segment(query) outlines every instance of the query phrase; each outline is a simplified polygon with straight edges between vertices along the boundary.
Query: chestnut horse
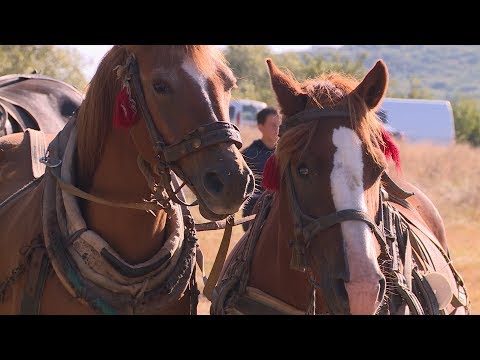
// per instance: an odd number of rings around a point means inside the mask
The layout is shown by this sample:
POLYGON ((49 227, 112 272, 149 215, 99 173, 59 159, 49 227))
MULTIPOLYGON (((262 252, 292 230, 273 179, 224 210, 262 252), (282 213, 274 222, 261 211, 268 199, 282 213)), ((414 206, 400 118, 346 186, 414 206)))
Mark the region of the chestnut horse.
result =
POLYGON ((376 115, 388 87, 388 72, 385 64, 380 59, 361 81, 334 73, 300 83, 280 71, 271 60, 267 60, 273 88, 283 115, 279 141, 274 155, 268 160, 264 170, 263 185, 267 189, 256 207, 257 216, 254 223, 230 254, 214 292, 211 314, 455 314, 468 313, 468 297, 461 277, 454 269, 448 252, 443 222, 432 202, 418 189, 386 172, 389 157, 401 166, 398 150, 376 115))
MULTIPOLYGON (((236 80, 220 52, 213 46, 133 46, 115 46, 104 56, 88 88, 85 99, 72 119, 50 144, 40 163, 46 166, 45 174, 37 178, 0 203, 0 313, 18 314, 195 314, 198 296, 194 270, 198 244, 193 223, 181 189, 180 179, 194 192, 202 216, 212 220, 220 220, 236 212, 253 191, 254 179, 239 150, 242 145, 238 129, 229 122, 228 108, 231 90, 236 84, 236 80)), ((31 163, 30 147, 17 139, 24 134, 4 136, 0 141, 0 149, 6 153, 2 161, 31 163), (7 155, 14 150, 16 159, 7 155)), ((1 185, 16 191, 19 187, 13 172, 0 178, 1 185)))

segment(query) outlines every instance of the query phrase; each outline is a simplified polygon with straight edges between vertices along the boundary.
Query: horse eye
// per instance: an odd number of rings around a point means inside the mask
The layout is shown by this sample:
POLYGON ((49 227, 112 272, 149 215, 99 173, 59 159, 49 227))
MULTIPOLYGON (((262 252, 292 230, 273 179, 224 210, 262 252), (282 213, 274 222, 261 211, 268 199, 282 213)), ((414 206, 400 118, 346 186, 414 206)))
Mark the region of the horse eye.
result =
POLYGON ((160 94, 168 94, 172 91, 171 90, 167 83, 162 82, 158 82, 153 85, 155 91, 160 94))
POLYGON ((298 170, 299 174, 303 176, 307 176, 309 173, 309 169, 306 167, 300 167, 298 170))

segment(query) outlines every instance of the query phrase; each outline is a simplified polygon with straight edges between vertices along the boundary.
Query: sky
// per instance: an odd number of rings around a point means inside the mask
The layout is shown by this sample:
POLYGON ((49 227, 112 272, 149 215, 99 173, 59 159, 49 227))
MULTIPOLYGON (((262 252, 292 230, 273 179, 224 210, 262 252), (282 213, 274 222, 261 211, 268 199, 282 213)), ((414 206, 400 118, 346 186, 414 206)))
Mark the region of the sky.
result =
MULTIPOLYGON (((88 81, 89 81, 95 72, 100 61, 103 56, 113 45, 58 45, 61 46, 76 48, 80 53, 84 55, 87 60, 90 64, 83 69, 83 71, 88 81)), ((310 49, 312 45, 269 45, 274 52, 280 52, 294 50, 298 51, 302 50, 306 50, 310 49)), ((337 47, 342 45, 326 45, 328 46, 337 47)))

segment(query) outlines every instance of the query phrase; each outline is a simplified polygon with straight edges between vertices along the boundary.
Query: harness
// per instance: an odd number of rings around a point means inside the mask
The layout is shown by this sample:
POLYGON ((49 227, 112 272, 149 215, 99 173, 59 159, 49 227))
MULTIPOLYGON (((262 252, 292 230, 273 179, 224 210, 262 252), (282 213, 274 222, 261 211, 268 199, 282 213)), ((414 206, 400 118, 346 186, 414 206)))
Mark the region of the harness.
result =
MULTIPOLYGON (((198 201, 188 204, 177 196, 186 183, 200 200, 192 183, 177 164, 177 161, 195 152, 219 143, 234 143, 239 150, 242 146, 241 136, 238 127, 228 122, 215 121, 201 126, 184 136, 183 140, 168 146, 156 127, 152 116, 147 106, 140 78, 138 64, 133 53, 128 56, 125 64, 116 67, 117 75, 122 81, 127 90, 132 104, 137 110, 137 105, 145 122, 155 155, 156 163, 152 165, 139 157, 138 161, 139 167, 151 188, 155 188, 155 192, 150 202, 145 203, 120 203, 98 198, 79 189, 72 185, 59 181, 63 189, 65 189, 79 197, 106 205, 149 211, 162 209, 168 211, 170 201, 185 206, 196 206, 198 201), (177 189, 172 188, 172 179, 171 170, 184 181, 177 189), (158 183, 154 183, 155 174, 159 179, 158 183), (162 194, 164 189, 167 195, 162 194)), ((47 167, 55 167, 61 165, 61 159, 54 163, 47 155, 41 160, 47 167)))
MULTIPOLYGON (((3 130, 4 134, 24 131, 28 128, 40 130, 48 134, 56 134, 64 127, 75 110, 81 103, 83 99, 82 93, 69 84, 56 79, 36 74, 13 74, 0 77, 0 113, 2 106, 5 113, 5 119, 7 123, 7 128, 3 130)), ((2 134, 2 127, 0 123, 0 137, 2 134)))
MULTIPOLYGON (((101 313, 145 313, 158 308, 168 302, 161 297, 168 293, 170 299, 181 295, 188 286, 191 290, 192 313, 196 313, 196 306, 198 302, 198 291, 195 279, 195 258, 201 257, 195 232, 195 224, 187 206, 192 206, 198 203, 187 204, 180 189, 187 183, 195 194, 195 189, 192 183, 176 164, 178 160, 208 146, 230 141, 241 149, 242 143, 238 128, 233 124, 215 121, 201 126, 188 134, 178 143, 167 145, 157 129, 146 103, 139 75, 138 65, 134 55, 130 53, 125 64, 117 67, 117 74, 122 80, 132 101, 137 104, 146 125, 156 157, 156 163, 152 166, 139 157, 139 167, 152 190, 152 200, 139 203, 118 203, 96 197, 81 190, 68 181, 60 173, 67 141, 74 126, 75 118, 70 121, 49 146, 40 162, 47 167, 46 176, 41 176, 45 183, 43 211, 44 239, 46 245, 38 255, 32 256, 24 297, 28 306, 22 306, 22 313, 37 313, 45 279, 51 262, 62 283, 73 296, 88 304, 101 313), (125 294, 111 288, 105 288, 97 285, 107 280, 92 281, 92 275, 85 277, 78 268, 82 262, 69 260, 68 253, 72 253, 71 247, 84 237, 88 229, 77 229, 72 233, 68 233, 63 225, 57 221, 65 215, 63 210, 58 211, 58 200, 53 200, 60 189, 66 194, 75 196, 106 205, 147 211, 164 210, 171 216, 175 213, 176 204, 181 208, 184 243, 175 253, 176 260, 167 281, 161 286, 147 285, 149 275, 165 266, 173 256, 173 252, 142 268, 129 266, 110 249, 99 242, 87 244, 100 249, 95 259, 103 259, 119 272, 122 278, 143 278, 147 279, 143 286, 134 290, 126 290, 125 294), (184 184, 179 185, 173 171, 182 179, 184 184), (160 181, 155 183, 154 174, 160 181)), ((2 292, 26 269, 23 263, 21 268, 0 285, 2 292)), ((7 200, 17 198, 18 192, 7 200)), ((83 250, 89 246, 83 245, 83 250)), ((91 256, 96 252, 90 251, 91 256)), ((26 186, 22 191, 30 188, 26 186)))
MULTIPOLYGON (((402 313, 421 314, 436 314, 445 313, 445 307, 451 303, 455 307, 464 306, 467 312, 469 303, 463 281, 439 243, 430 232, 427 236, 427 241, 431 241, 438 249, 453 275, 456 286, 455 296, 450 295, 452 285, 434 268, 434 261, 430 258, 426 249, 412 252, 412 248, 421 249, 425 247, 424 242, 415 234, 413 223, 391 204, 396 203, 407 209, 411 207, 405 199, 414 194, 403 190, 384 172, 382 176, 383 185, 379 193, 379 206, 377 219, 373 220, 367 213, 356 209, 348 209, 334 212, 324 216, 313 218, 303 212, 298 200, 292 178, 291 165, 288 164, 285 177, 289 206, 293 215, 294 237, 289 244, 292 248, 291 268, 303 272, 307 272, 311 289, 310 304, 307 310, 292 309, 289 305, 260 291, 247 286, 254 249, 269 211, 273 197, 273 193, 265 192, 261 199, 257 217, 254 223, 245 235, 247 238, 242 247, 233 254, 233 258, 222 279, 213 295, 211 314, 269 314, 273 313, 288 314, 316 314, 316 289, 321 287, 315 280, 306 260, 306 253, 313 238, 317 237, 320 232, 344 221, 355 220, 365 222, 375 235, 381 247, 382 270, 394 289, 378 310, 377 314, 398 314, 402 313), (437 280, 429 281, 428 276, 437 280), (443 303, 439 303, 443 296, 443 303)), ((323 117, 333 118, 349 116, 348 112, 330 108, 322 109, 305 110, 285 120, 280 127, 280 135, 299 124, 323 117)), ((385 290, 387 283, 383 282, 381 292, 385 290)), ((350 278, 347 269, 346 278, 350 278)))

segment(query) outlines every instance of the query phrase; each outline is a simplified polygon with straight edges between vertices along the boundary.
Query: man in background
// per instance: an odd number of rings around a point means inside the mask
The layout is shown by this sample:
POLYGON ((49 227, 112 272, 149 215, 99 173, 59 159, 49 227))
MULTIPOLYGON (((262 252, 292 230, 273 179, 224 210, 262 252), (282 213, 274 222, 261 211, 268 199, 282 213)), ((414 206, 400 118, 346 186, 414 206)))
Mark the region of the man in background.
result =
MULTIPOLYGON (((261 186, 262 175, 265 164, 267 160, 274 152, 278 139, 280 120, 278 112, 274 107, 267 107, 257 113, 257 126, 261 134, 261 138, 253 141, 251 145, 244 149, 242 152, 244 158, 254 175, 255 179, 255 192, 247 201, 243 209, 243 217, 248 216, 252 214, 252 211, 256 202, 264 190, 261 186)), ((244 231, 248 229, 250 222, 242 224, 244 231)))

